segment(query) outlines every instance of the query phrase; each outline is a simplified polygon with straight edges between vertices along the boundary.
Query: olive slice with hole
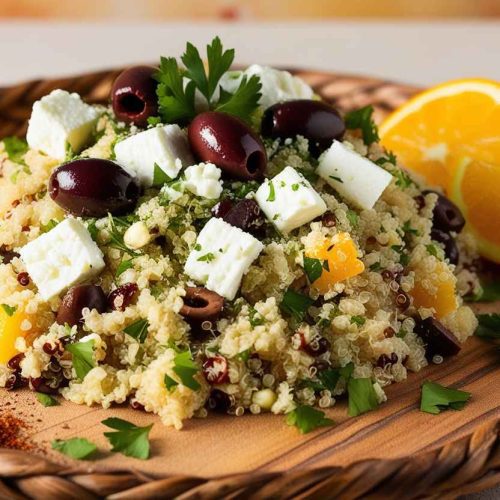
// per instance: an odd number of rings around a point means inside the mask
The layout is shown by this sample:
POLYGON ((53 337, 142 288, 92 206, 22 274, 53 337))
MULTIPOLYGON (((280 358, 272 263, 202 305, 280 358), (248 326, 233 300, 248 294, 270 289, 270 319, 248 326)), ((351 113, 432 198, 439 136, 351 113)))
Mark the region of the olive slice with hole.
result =
POLYGON ((187 287, 185 297, 183 298, 184 304, 179 313, 188 321, 198 325, 208 322, 213 323, 219 319, 222 313, 224 305, 224 298, 218 294, 203 287, 187 287))

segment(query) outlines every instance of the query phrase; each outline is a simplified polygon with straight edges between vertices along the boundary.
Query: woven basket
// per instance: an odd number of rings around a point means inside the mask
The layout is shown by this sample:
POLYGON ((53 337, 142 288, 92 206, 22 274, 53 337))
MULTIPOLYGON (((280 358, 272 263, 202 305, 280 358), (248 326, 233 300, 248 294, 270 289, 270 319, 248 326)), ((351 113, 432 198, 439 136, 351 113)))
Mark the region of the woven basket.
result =
MULTIPOLYGON (((154 477, 131 470, 104 471, 95 466, 80 463, 75 467, 57 464, 39 456, 20 451, 0 449, 0 498, 11 499, 31 498, 44 499, 91 499, 105 497, 114 499, 183 498, 337 498, 344 499, 369 498, 452 498, 491 487, 500 483, 500 421, 496 419, 478 427, 470 434, 454 442, 443 444, 420 454, 399 459, 378 459, 362 460, 345 467, 327 467, 268 473, 252 472, 215 478, 204 478, 189 474, 164 477, 154 477)), ((87 102, 106 103, 112 82, 120 70, 113 70, 54 80, 39 80, 0 89, 0 136, 24 135, 33 102, 57 87, 80 93, 87 102)), ((417 88, 373 79, 314 72, 293 71, 309 82, 323 98, 332 102, 343 111, 373 103, 379 118, 405 101, 418 90, 417 88)))

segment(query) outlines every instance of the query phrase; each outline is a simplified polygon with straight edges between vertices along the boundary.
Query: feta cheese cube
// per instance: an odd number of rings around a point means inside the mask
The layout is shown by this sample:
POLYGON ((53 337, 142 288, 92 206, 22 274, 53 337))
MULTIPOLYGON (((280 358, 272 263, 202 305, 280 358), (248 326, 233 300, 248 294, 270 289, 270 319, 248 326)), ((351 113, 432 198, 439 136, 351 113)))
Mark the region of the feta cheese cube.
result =
POLYGON ((323 214, 327 209, 326 204, 312 186, 301 174, 288 165, 280 174, 262 184, 256 192, 255 199, 266 216, 280 231, 286 233, 306 223, 323 214))
POLYGON ((20 249, 20 256, 25 265, 30 276, 37 287, 40 294, 44 300, 48 300, 75 284, 86 280, 100 273, 105 265, 102 252, 93 240, 83 223, 75 219, 66 219, 49 232, 43 234, 20 249))
POLYGON ((149 187, 153 184, 155 165, 162 169, 168 177, 175 178, 183 166, 192 165, 194 161, 189 149, 186 135, 178 125, 160 126, 137 133, 117 143, 114 149, 117 163, 134 173, 144 187, 149 187))
POLYGON ((238 290, 243 276, 263 249, 263 244, 251 235, 233 226, 218 218, 211 218, 199 234, 194 248, 189 255, 185 265, 185 273, 194 280, 203 284, 209 289, 230 300, 234 299, 238 290))
POLYGON ((184 173, 185 176, 184 187, 196 195, 210 199, 218 199, 223 191, 222 183, 220 180, 221 174, 221 170, 212 163, 199 163, 201 164, 191 166, 186 169, 184 173))
POLYGON ((296 99, 312 99, 314 94, 313 90, 301 79, 292 75, 287 71, 283 71, 270 67, 265 67, 255 64, 242 71, 230 71, 225 73, 220 82, 223 89, 230 93, 234 93, 240 85, 243 75, 249 78, 254 75, 259 76, 262 87, 261 90, 261 97, 259 101, 259 105, 266 108, 279 102, 296 99))
POLYGON ((95 108, 83 102, 78 94, 58 89, 34 103, 28 127, 26 139, 30 148, 41 151, 49 156, 64 161, 69 146, 74 153, 79 153, 87 143, 94 129, 99 113, 95 108))
POLYGON ((351 150, 339 141, 334 141, 331 147, 321 156, 317 172, 320 176, 342 196, 364 209, 371 209, 392 180, 392 175, 368 159, 351 150))

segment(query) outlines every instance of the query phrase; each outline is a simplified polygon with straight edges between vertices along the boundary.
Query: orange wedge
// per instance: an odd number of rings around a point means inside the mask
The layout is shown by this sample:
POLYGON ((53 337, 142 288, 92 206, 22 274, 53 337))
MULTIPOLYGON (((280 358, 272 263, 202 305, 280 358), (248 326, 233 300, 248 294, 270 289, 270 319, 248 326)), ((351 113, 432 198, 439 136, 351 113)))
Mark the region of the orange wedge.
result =
POLYGON ((478 238, 480 252, 484 256, 500 263, 500 205, 498 195, 495 191, 500 184, 500 82, 479 79, 465 79, 445 83, 419 94, 389 116, 380 128, 381 141, 384 147, 394 152, 402 165, 423 175, 429 184, 440 186, 462 209, 470 227, 478 238))

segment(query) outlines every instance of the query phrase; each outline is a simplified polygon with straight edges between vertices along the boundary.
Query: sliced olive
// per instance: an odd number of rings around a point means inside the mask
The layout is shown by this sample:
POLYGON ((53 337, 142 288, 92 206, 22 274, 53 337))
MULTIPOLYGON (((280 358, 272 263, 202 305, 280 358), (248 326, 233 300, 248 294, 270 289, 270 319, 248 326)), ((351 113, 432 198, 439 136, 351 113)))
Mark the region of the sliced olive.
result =
POLYGON ((95 309, 100 313, 105 312, 107 307, 107 298, 100 286, 94 285, 81 285, 70 288, 63 298, 58 310, 56 319, 59 324, 67 324, 71 326, 79 324, 83 320, 82 311, 84 308, 95 309))
POLYGON ((446 197, 433 191, 427 190, 423 194, 433 193, 437 195, 438 197, 433 213, 433 222, 434 228, 447 232, 453 231, 459 233, 463 228, 465 224, 465 220, 458 206, 446 197))
POLYGON ((153 76, 157 69, 149 66, 136 66, 125 70, 116 78, 111 91, 111 97, 113 109, 115 114, 118 119, 126 123, 133 123, 139 126, 146 127, 148 118, 157 115, 158 111, 157 96, 156 91, 157 83, 153 76))
POLYGON ((446 356, 457 355, 461 348, 459 341, 452 332, 436 319, 432 318, 427 318, 424 320, 420 320, 416 322, 415 331, 422 339, 425 342, 426 356, 428 360, 432 360, 435 355, 446 356))
POLYGON ((97 217, 103 217, 110 213, 114 215, 120 215, 133 208, 139 196, 139 187, 134 178, 119 165, 109 160, 89 158, 75 160, 60 166, 53 171, 49 181, 49 193, 52 199, 66 211, 76 216, 97 217))
POLYGON ((224 305, 224 299, 218 294, 203 287, 187 287, 185 297, 183 298, 184 304, 179 313, 188 321, 200 326, 207 321, 212 324, 219 319, 222 313, 224 305))
POLYGON ((196 116, 189 126, 188 131, 188 136, 191 147, 196 156, 202 161, 213 163, 219 167, 230 177, 243 180, 253 180, 262 178, 267 164, 267 158, 264 146, 261 140, 248 125, 236 117, 220 112, 205 112, 196 116))
POLYGON ((249 199, 244 199, 235 204, 222 218, 226 222, 245 231, 253 234, 259 231, 262 227, 264 223, 264 218, 260 209, 255 200, 249 199))
POLYGON ((293 138, 300 135, 308 139, 311 152, 315 154, 320 153, 329 147, 335 139, 341 140, 345 132, 345 124, 336 109, 325 102, 305 99, 288 101, 273 105, 264 112, 261 128, 262 136, 272 138, 293 138))
POLYGON ((459 258, 459 250, 454 238, 448 233, 434 228, 431 232, 431 237, 433 240, 443 244, 446 257, 449 259, 450 263, 455 265, 458 264, 459 258))

